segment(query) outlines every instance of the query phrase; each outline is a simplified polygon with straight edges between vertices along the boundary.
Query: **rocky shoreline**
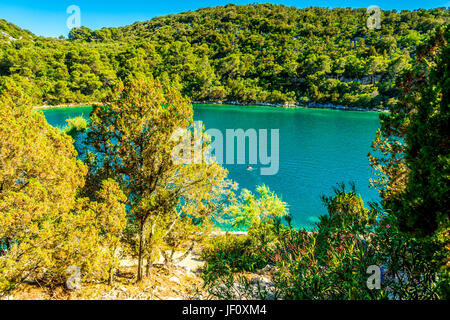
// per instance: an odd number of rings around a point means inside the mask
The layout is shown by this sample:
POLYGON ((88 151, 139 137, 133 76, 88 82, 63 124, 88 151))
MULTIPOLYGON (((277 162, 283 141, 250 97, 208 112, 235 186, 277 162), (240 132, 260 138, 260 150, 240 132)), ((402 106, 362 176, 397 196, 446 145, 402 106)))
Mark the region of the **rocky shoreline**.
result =
POLYGON ((67 104, 51 105, 47 105, 33 106, 32 108, 36 110, 45 109, 52 109, 63 108, 80 107, 84 107, 91 106, 95 104, 99 104, 99 102, 89 102, 87 103, 77 103, 79 104, 73 103, 67 104))
MULTIPOLYGON (((328 104, 311 103, 302 105, 298 104, 265 103, 265 102, 246 103, 242 103, 237 101, 192 101, 192 104, 204 104, 223 105, 246 106, 255 106, 274 107, 286 109, 297 109, 301 108, 306 109, 327 109, 347 111, 381 112, 385 113, 390 111, 386 109, 370 108, 362 108, 358 107, 328 104)), ((89 103, 83 103, 75 104, 77 103, 54 105, 49 105, 33 106, 33 109, 39 110, 44 109, 70 108, 73 107, 83 107, 90 106, 95 104, 99 104, 101 102, 91 102, 89 103)))
POLYGON ((192 101, 192 104, 206 104, 225 105, 248 106, 259 106, 274 107, 288 109, 295 109, 299 108, 310 109, 329 109, 347 111, 355 111, 378 112, 389 112, 389 109, 369 108, 362 108, 358 107, 348 106, 329 104, 324 104, 314 103, 299 105, 301 104, 288 104, 259 102, 251 103, 243 103, 235 101, 192 101))

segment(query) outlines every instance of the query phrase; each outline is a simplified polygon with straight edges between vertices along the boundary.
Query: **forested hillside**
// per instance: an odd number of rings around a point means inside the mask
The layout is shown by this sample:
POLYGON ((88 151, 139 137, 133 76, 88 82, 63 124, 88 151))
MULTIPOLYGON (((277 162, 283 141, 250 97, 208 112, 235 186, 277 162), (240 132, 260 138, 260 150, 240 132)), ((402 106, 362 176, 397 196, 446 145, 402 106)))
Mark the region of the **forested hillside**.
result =
POLYGON ((264 102, 279 103, 328 103, 352 106, 385 108, 394 103, 398 94, 395 84, 396 77, 411 64, 416 49, 438 25, 448 24, 449 12, 443 8, 412 11, 382 11, 381 29, 367 29, 367 9, 328 9, 315 7, 304 9, 268 4, 242 6, 228 5, 161 17, 120 28, 105 28, 95 31, 84 27, 72 30, 68 40, 38 37, 0 19, 0 89, 15 86, 29 96, 33 104, 56 104, 100 101, 117 81, 133 78, 159 78, 163 84, 170 84, 195 101, 236 101, 246 103, 264 102))
POLYGON ((12 41, 25 38, 32 39, 35 37, 30 31, 26 30, 24 30, 13 24, 8 22, 4 19, 0 19, 0 40, 12 40, 12 41))

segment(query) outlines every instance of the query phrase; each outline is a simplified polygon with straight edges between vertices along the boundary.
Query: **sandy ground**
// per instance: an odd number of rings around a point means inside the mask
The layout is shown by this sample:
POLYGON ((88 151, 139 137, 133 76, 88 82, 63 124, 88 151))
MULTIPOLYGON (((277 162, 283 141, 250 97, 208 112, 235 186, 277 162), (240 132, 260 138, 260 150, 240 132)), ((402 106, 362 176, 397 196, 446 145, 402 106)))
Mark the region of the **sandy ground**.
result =
POLYGON ((201 273, 205 262, 200 260, 200 253, 194 250, 187 258, 180 262, 169 268, 163 265, 161 261, 153 266, 149 277, 145 279, 140 283, 136 283, 137 259, 122 259, 121 263, 112 286, 102 283, 84 283, 80 289, 70 291, 63 287, 57 287, 52 290, 42 287, 37 283, 27 283, 23 284, 10 295, 2 298, 8 300, 82 300, 87 299, 116 300, 181 300, 202 299, 205 295, 201 273))
MULTIPOLYGON (((24 283, 10 295, 0 299, 15 300, 48 300, 52 299, 65 300, 82 300, 87 299, 116 300, 145 300, 149 299, 154 300, 178 300, 205 299, 207 295, 203 287, 202 270, 205 264, 201 259, 201 248, 198 244, 189 254, 186 258, 170 267, 165 266, 162 258, 153 266, 149 277, 145 279, 140 283, 136 283, 137 263, 137 259, 129 258, 122 259, 112 287, 105 283, 84 283, 80 289, 71 291, 62 286, 51 289, 41 286, 37 283, 24 283)), ((213 237, 225 234, 227 232, 221 231, 214 231, 212 234, 213 237)), ((238 236, 246 235, 246 232, 229 232, 238 236)), ((174 258, 180 257, 184 252, 175 253, 174 258)))

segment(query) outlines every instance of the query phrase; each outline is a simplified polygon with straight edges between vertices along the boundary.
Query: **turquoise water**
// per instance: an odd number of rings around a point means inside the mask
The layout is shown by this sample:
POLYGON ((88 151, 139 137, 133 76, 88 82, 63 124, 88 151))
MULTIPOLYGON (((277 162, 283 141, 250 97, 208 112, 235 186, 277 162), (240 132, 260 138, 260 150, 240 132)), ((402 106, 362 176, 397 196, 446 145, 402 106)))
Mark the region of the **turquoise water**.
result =
MULTIPOLYGON (((341 182, 355 182, 358 193, 361 193, 365 202, 378 200, 377 192, 369 187, 369 179, 372 175, 367 156, 376 131, 380 124, 377 113, 366 112, 308 109, 283 109, 268 107, 244 107, 236 106, 194 105, 194 119, 202 121, 207 129, 212 128, 222 130, 225 139, 225 129, 279 129, 279 172, 272 176, 261 176, 260 170, 247 171, 247 165, 224 165, 229 171, 229 177, 239 183, 240 187, 254 190, 256 185, 266 184, 289 204, 289 209, 293 218, 294 225, 298 227, 310 227, 317 221, 317 217, 327 211, 320 201, 321 194, 332 195, 332 187, 341 182)), ((89 118, 90 107, 54 109, 45 110, 44 114, 51 125, 63 127, 66 119, 82 115, 89 118)), ((259 169, 260 165, 252 166, 259 169)))

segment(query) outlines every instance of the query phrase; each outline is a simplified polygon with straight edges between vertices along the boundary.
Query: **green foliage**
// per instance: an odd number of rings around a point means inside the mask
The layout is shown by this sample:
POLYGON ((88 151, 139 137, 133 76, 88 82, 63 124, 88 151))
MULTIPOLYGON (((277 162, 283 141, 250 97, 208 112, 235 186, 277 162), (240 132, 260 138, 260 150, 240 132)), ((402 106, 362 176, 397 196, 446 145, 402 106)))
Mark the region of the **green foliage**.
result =
MULTIPOLYGON (((266 297, 290 299, 445 299, 449 293, 449 222, 448 125, 449 121, 448 84, 448 43, 449 27, 439 29, 420 50, 412 70, 405 73, 399 86, 404 90, 398 103, 392 102, 392 113, 381 116, 382 126, 374 143, 374 149, 379 153, 378 157, 369 156, 372 166, 380 172, 380 178, 377 182, 383 199, 383 208, 373 205, 368 210, 353 187, 348 192, 343 184, 336 189, 333 197, 321 197, 328 210, 328 214, 321 217, 314 232, 284 228, 274 229, 270 220, 261 223, 258 219, 247 219, 250 215, 247 203, 239 210, 233 210, 242 215, 241 220, 259 225, 257 230, 265 230, 260 226, 267 224, 274 232, 270 242, 260 242, 264 247, 258 250, 258 261, 268 261, 276 270, 272 277, 272 285, 269 291, 256 290, 240 273, 247 270, 241 267, 227 273, 215 273, 214 268, 207 266, 205 278, 209 280, 210 292, 217 297, 244 297, 262 298, 264 293, 266 297), (384 271, 380 291, 367 288, 367 268, 373 265, 380 267, 384 271)), ((236 254, 245 249, 237 247, 251 242, 260 231, 248 235, 245 243, 233 242, 229 251, 224 243, 215 243, 218 258, 212 261, 212 265, 218 266, 235 261, 236 254)), ((253 204, 254 200, 248 196, 248 203, 253 204)))
MULTIPOLYGON (((173 151, 180 142, 172 138, 177 129, 186 132, 193 124, 193 106, 175 90, 164 88, 158 81, 138 79, 133 80, 125 86, 120 84, 102 105, 95 106, 91 116, 91 125, 88 134, 88 142, 97 153, 89 155, 90 171, 88 190, 98 189, 97 183, 107 177, 120 182, 130 208, 130 232, 135 232, 135 237, 129 237, 134 254, 138 256, 138 282, 144 278, 144 260, 147 264, 147 275, 158 249, 164 251, 168 247, 175 249, 183 242, 190 241, 195 242, 210 225, 210 218, 220 211, 222 197, 226 197, 229 184, 225 179, 228 172, 215 162, 187 165, 174 160, 173 151)), ((201 150, 206 150, 206 136, 201 150)))
POLYGON ((207 263, 204 272, 204 278, 206 285, 221 277, 226 276, 236 272, 245 271, 253 272, 264 267, 267 263, 267 253, 260 251, 263 247, 256 238, 246 235, 238 236, 227 234, 226 235, 214 237, 207 241, 202 251, 202 257, 207 263))
POLYGON ((324 201, 328 208, 328 214, 322 217, 314 233, 299 232, 291 230, 283 237, 284 243, 280 248, 281 256, 277 258, 279 271, 275 276, 274 281, 284 297, 293 299, 435 299, 444 296, 439 286, 443 283, 439 278, 438 266, 429 259, 436 248, 436 244, 431 244, 403 234, 395 227, 395 223, 378 208, 365 209, 354 189, 348 191, 342 186, 335 190, 334 197, 324 197, 324 201), (384 271, 380 290, 373 290, 368 288, 366 283, 368 278, 367 268, 374 264, 384 271))
POLYGON ((334 190, 335 195, 331 197, 322 196, 322 200, 326 206, 328 211, 331 214, 320 217, 319 229, 324 231, 324 235, 328 233, 328 228, 330 231, 340 230, 344 232, 348 232, 357 233, 365 230, 368 225, 372 225, 375 221, 377 217, 376 212, 366 209, 362 199, 356 192, 354 184, 351 185, 351 191, 347 192, 345 190, 345 185, 342 184, 334 190))
POLYGON ((24 30, 13 24, 8 22, 4 19, 0 19, 0 39, 4 38, 7 40, 19 39, 19 40, 23 38, 34 38, 34 36, 30 31, 26 30, 24 30))
POLYGON ((438 29, 429 42, 421 47, 413 70, 404 74, 399 85, 404 91, 398 104, 392 106, 392 114, 381 116, 382 126, 374 143, 374 151, 381 151, 381 156, 376 157, 370 156, 372 166, 379 173, 379 180, 375 181, 379 187, 384 203, 384 207, 392 212, 397 218, 402 230, 422 236, 430 235, 439 228, 448 228, 449 206, 448 200, 449 186, 449 136, 447 131, 449 114, 448 89, 448 47, 449 27, 438 29))
POLYGON ((314 231, 297 230, 284 226, 278 227, 269 220, 259 224, 255 230, 251 226, 248 236, 233 239, 229 236, 213 240, 205 247, 204 254, 207 264, 204 275, 205 282, 211 294, 216 297, 235 299, 241 297, 262 299, 266 298, 299 299, 436 299, 445 296, 445 282, 439 269, 439 261, 433 258, 434 253, 440 246, 439 242, 427 242, 402 234, 395 226, 395 222, 378 208, 365 208, 360 197, 353 188, 349 191, 342 185, 335 189, 334 196, 322 198, 328 209, 328 214, 322 216, 314 231), (272 268, 270 284, 262 289, 258 283, 250 284, 244 272, 260 272, 263 266, 272 268), (367 282, 368 278, 367 269, 371 265, 379 266, 383 271, 381 289, 368 289, 367 282), (260 239, 267 239, 269 229, 271 235, 270 240, 265 242, 260 239))
POLYGON ((448 129, 450 121, 450 107, 449 103, 450 85, 450 47, 448 43, 450 39, 450 27, 438 30, 432 42, 428 44, 428 50, 433 50, 426 56, 422 52, 422 66, 428 65, 429 74, 425 76, 425 83, 412 88, 407 92, 409 101, 414 98, 414 111, 408 119, 409 123, 405 138, 407 145, 405 152, 405 159, 409 172, 407 184, 399 202, 393 206, 402 228, 421 236, 433 233, 438 229, 443 230, 450 227, 450 134, 448 129))
POLYGON ((226 210, 228 221, 236 228, 247 228, 247 234, 239 236, 228 234, 211 238, 206 242, 202 252, 202 258, 207 262, 203 277, 206 285, 213 285, 215 282, 230 276, 234 273, 239 272, 254 272, 266 266, 270 261, 269 255, 277 243, 277 236, 282 228, 282 218, 286 219, 290 222, 286 204, 273 192, 266 185, 256 187, 256 195, 246 189, 242 190, 241 196, 236 199, 230 204, 226 210))
POLYGON ((448 283, 441 267, 441 260, 436 258, 436 253, 442 253, 443 249, 442 242, 437 239, 432 240, 413 237, 400 231, 394 218, 387 215, 381 218, 376 226, 374 234, 372 236, 372 240, 378 247, 377 254, 384 268, 383 285, 388 292, 390 299, 415 300, 444 299, 447 295, 448 283))
POLYGON ((73 102, 98 102, 105 98, 118 81, 135 78, 157 78, 166 86, 171 84, 184 95, 195 101, 236 101, 244 103, 277 103, 282 104, 305 103, 338 104, 367 108, 371 107, 386 108, 389 100, 400 95, 394 81, 402 70, 410 68, 409 59, 416 54, 416 47, 426 39, 435 27, 448 23, 448 10, 443 8, 411 11, 382 11, 382 29, 372 31, 366 28, 367 13, 365 9, 336 8, 332 9, 314 7, 302 9, 270 4, 254 4, 242 6, 232 5, 204 9, 161 17, 119 28, 104 28, 94 31, 84 27, 71 30, 68 40, 36 37, 4 21, 0 25, 0 29, 17 39, 13 40, 0 34, 0 83, 6 79, 21 84, 36 104, 57 104, 73 102))
POLYGON ((67 126, 62 129, 62 133, 63 132, 73 137, 75 137, 77 133, 86 132, 88 128, 88 124, 87 120, 83 117, 82 116, 78 116, 78 117, 66 120, 67 124, 67 126))
POLYGON ((70 267, 78 267, 83 281, 107 279, 117 263, 114 251, 121 236, 121 231, 125 226, 125 206, 123 196, 115 181, 105 181, 94 194, 92 200, 78 198, 78 193, 84 184, 84 179, 87 169, 85 165, 77 159, 72 139, 47 123, 42 113, 34 112, 21 97, 19 93, 13 90, 0 97, 0 224, 0 294, 9 292, 25 281, 34 281, 50 287, 65 284, 69 276, 67 272, 70 267))
POLYGON ((429 41, 419 48, 417 59, 412 70, 404 74, 399 85, 403 90, 399 103, 393 105, 391 114, 382 117, 382 126, 374 143, 374 150, 383 152, 380 157, 370 156, 371 164, 378 172, 379 178, 376 182, 380 188, 384 207, 394 219, 401 231, 416 237, 431 251, 423 253, 432 261, 439 261, 442 283, 448 297, 449 281, 450 206, 449 199, 450 172, 449 135, 448 125, 450 113, 448 96, 449 92, 449 42, 450 27, 438 28, 429 41))
POLYGON ((269 221, 281 221, 281 219, 288 216, 287 204, 284 202, 273 192, 266 186, 256 186, 256 191, 257 195, 255 195, 247 189, 243 189, 240 199, 236 200, 234 204, 228 207, 227 211, 233 218, 232 224, 234 228, 248 227, 252 226, 254 227, 259 224, 269 221))

